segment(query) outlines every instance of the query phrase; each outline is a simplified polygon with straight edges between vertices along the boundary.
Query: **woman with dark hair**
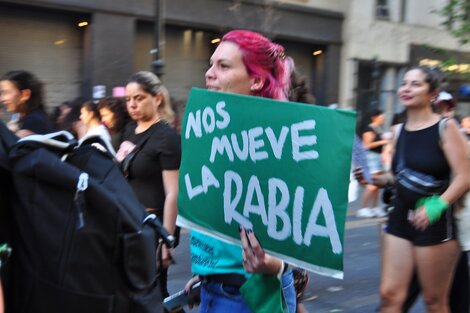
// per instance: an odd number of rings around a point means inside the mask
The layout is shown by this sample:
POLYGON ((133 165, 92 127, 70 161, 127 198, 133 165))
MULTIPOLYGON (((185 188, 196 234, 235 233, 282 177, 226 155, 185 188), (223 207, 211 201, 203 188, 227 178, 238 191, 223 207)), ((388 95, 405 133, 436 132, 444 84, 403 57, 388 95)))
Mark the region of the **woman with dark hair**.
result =
POLYGON ((380 312, 402 312, 402 308, 413 273, 416 271, 428 312, 449 312, 448 295, 453 275, 460 253, 453 215, 453 204, 469 189, 470 175, 470 167, 467 157, 467 145, 454 119, 442 120, 441 116, 433 112, 432 103, 437 96, 440 83, 439 76, 428 67, 415 67, 406 72, 397 93, 406 111, 406 121, 400 129, 395 128, 395 132, 392 172, 373 177, 374 183, 379 186, 394 184, 396 191, 393 210, 389 213, 388 221, 383 240, 382 265, 382 272, 380 288, 381 298, 380 312), (415 177, 420 177, 437 187, 431 190, 415 183, 415 177))
MULTIPOLYGON (((384 147, 388 144, 388 140, 384 138, 382 128, 381 128, 384 122, 384 114, 382 110, 378 109, 374 109, 370 114, 370 124, 365 129, 362 134, 362 141, 363 145, 367 150, 367 163, 371 174, 375 175, 383 173, 384 168, 382 158, 382 154, 384 147)), ((361 202, 361 208, 357 211, 356 216, 365 218, 376 217, 384 217, 386 214, 384 210, 378 206, 379 200, 379 188, 376 186, 371 184, 366 186, 363 192, 361 202)))
POLYGON ((9 71, 0 78, 0 101, 5 105, 8 112, 17 113, 19 117, 17 121, 12 121, 8 126, 18 137, 22 137, 36 133, 43 134, 52 131, 51 125, 45 110, 43 95, 43 85, 33 74, 26 71, 9 71))
MULTIPOLYGON (((134 122, 127 127, 119 150, 116 157, 120 161, 127 164, 124 169, 128 180, 139 200, 146 207, 148 212, 156 215, 170 234, 175 235, 177 210, 178 178, 181 156, 180 139, 172 125, 174 116, 166 89, 156 75, 147 71, 140 71, 130 77, 126 86, 126 99, 127 111, 134 122)), ((168 268, 172 262, 172 250, 163 246, 161 251, 159 281, 163 297, 167 297, 169 293, 167 289, 167 278, 168 268)))
POLYGON ((111 144, 111 137, 109 132, 105 125, 103 125, 97 105, 94 101, 87 101, 81 106, 80 111, 80 121, 83 125, 86 130, 86 132, 80 140, 83 140, 92 136, 98 136, 104 141, 109 152, 113 155, 115 155, 115 151, 111 144))
POLYGON ((108 129, 110 133, 113 147, 117 150, 122 142, 125 128, 131 120, 126 108, 126 103, 124 97, 114 97, 111 96, 100 99, 97 106, 101 117, 101 121, 108 129))
MULTIPOLYGON (((291 269, 282 261, 264 252, 253 232, 242 228, 240 232, 242 247, 207 236, 196 231, 191 231, 191 237, 192 271, 196 276, 187 283, 185 288, 188 292, 190 287, 198 281, 202 281, 200 312, 253 312, 255 292, 264 291, 274 296, 274 311, 282 310, 282 297, 290 313, 294 313, 296 309, 296 298, 291 269), (282 290, 267 290, 270 286, 260 283, 251 295, 242 295, 239 288, 251 277, 251 273, 261 273, 269 277, 280 277, 282 290), (211 260, 210 264, 194 261, 199 259, 211 260)), ((210 66, 205 75, 207 89, 216 91, 263 97, 286 101, 290 83, 289 77, 290 73, 283 47, 275 43, 258 33, 242 30, 235 30, 226 34, 210 58, 210 66)))

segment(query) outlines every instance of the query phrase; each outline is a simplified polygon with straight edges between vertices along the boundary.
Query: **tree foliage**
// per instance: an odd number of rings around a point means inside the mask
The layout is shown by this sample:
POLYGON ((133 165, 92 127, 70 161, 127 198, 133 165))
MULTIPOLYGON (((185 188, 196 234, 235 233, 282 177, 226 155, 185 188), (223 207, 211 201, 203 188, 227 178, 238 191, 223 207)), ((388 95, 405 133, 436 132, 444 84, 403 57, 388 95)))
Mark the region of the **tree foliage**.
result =
POLYGON ((457 38, 461 45, 465 45, 470 43, 470 0, 449 0, 447 4, 440 10, 437 12, 446 19, 442 24, 451 32, 453 36, 457 38))

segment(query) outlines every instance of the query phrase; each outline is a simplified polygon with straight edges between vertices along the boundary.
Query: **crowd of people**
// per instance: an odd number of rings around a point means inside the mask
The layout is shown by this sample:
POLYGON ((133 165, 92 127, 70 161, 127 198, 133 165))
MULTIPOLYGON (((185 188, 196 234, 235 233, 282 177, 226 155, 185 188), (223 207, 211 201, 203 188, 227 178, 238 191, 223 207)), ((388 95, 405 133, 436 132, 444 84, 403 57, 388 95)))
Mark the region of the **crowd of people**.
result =
MULTIPOLYGON (((363 145, 367 150, 368 169, 372 176, 372 182, 365 183, 361 169, 356 170, 356 176, 365 186, 358 217, 365 218, 389 216, 383 241, 380 312, 403 312, 409 309, 416 293, 422 292, 428 312, 464 312, 454 306, 457 302, 468 311, 468 275, 467 258, 459 244, 459 234, 453 214, 459 200, 469 188, 470 176, 466 139, 470 138, 470 117, 463 117, 460 126, 454 115, 455 103, 450 94, 440 91, 440 76, 427 67, 415 67, 406 73, 398 90, 398 96, 404 108, 405 121, 390 132, 384 131, 384 112, 376 108, 370 114, 370 122, 361 134, 363 145), (428 193, 421 193, 418 187, 412 188, 402 181, 418 172, 440 182, 439 188, 428 193), (393 186, 395 194, 389 209, 380 206, 380 190, 387 185, 393 186), (455 287, 454 271, 467 278, 455 287), (449 294, 454 295, 454 290, 467 291, 450 301, 451 311, 449 311, 449 294)), ((0 77, 0 101, 12 116, 7 127, 18 137, 64 130, 70 131, 79 141, 92 135, 98 135, 110 145, 112 154, 121 165, 124 174, 139 200, 150 214, 155 214, 169 233, 176 234, 178 179, 181 156, 181 145, 173 109, 168 91, 155 74, 145 71, 135 73, 127 80, 125 97, 108 97, 95 101, 80 97, 57 107, 51 119, 46 115, 42 84, 32 73, 25 71, 11 71, 0 77)), ((260 293, 246 294, 239 291, 254 273, 280 277, 279 300, 275 308, 287 312, 304 312, 299 295, 302 291, 294 282, 293 269, 305 284, 307 274, 264 251, 251 229, 240 228, 241 247, 191 230, 191 253, 205 254, 210 247, 211 257, 217 257, 216 267, 193 263, 191 270, 194 275, 185 286, 187 293, 198 281, 202 284, 199 307, 200 312, 265 312, 254 298, 260 293)), ((206 86, 209 90, 288 101, 314 103, 315 99, 307 90, 304 79, 297 75, 293 60, 285 54, 284 48, 258 33, 249 31, 235 30, 227 33, 221 40, 211 57, 209 67, 205 74, 206 86)), ((158 284, 164 298, 168 296, 168 268, 173 262, 173 249, 162 246, 158 256, 160 266, 158 284)), ((257 289, 269 288, 259 281, 257 289)))

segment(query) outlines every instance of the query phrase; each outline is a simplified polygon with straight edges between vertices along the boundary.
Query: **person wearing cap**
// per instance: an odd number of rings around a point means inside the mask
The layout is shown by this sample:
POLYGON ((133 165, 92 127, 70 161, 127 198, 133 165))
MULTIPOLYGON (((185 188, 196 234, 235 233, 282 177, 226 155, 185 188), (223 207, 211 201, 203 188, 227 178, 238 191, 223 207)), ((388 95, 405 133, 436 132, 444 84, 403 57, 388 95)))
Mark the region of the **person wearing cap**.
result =
POLYGON ((455 117, 456 103, 452 95, 449 93, 445 91, 441 91, 434 102, 433 106, 435 111, 440 114, 444 117, 451 118, 455 117))

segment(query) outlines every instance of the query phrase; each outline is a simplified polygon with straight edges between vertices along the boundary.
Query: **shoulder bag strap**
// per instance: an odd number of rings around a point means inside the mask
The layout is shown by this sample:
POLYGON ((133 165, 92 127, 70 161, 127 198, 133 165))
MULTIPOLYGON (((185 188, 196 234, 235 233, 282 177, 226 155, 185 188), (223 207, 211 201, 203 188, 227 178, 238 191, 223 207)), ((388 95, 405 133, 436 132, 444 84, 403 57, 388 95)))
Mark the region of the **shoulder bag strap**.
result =
POLYGON ((397 173, 405 167, 404 156, 404 141, 399 142, 400 137, 402 133, 404 127, 404 123, 399 123, 401 124, 397 124, 395 130, 396 130, 393 142, 393 146, 396 153, 398 149, 397 162, 397 173), (397 142, 398 144, 400 146, 397 146, 397 142))
POLYGON ((446 117, 443 117, 439 122, 439 143, 442 148, 443 140, 443 136, 447 123, 447 121, 450 119, 446 117))
POLYGON ((146 133, 136 144, 136 145, 132 151, 125 156, 121 162, 121 168, 125 176, 128 177, 129 173, 129 169, 132 162, 135 157, 135 156, 142 148, 155 131, 155 128, 146 133))
MULTIPOLYGON (((149 131, 142 137, 140 139, 136 144, 136 145, 133 150, 132 153, 135 154, 140 151, 145 144, 155 131, 155 128, 149 131)), ((151 126, 152 128, 155 124, 151 126)))

